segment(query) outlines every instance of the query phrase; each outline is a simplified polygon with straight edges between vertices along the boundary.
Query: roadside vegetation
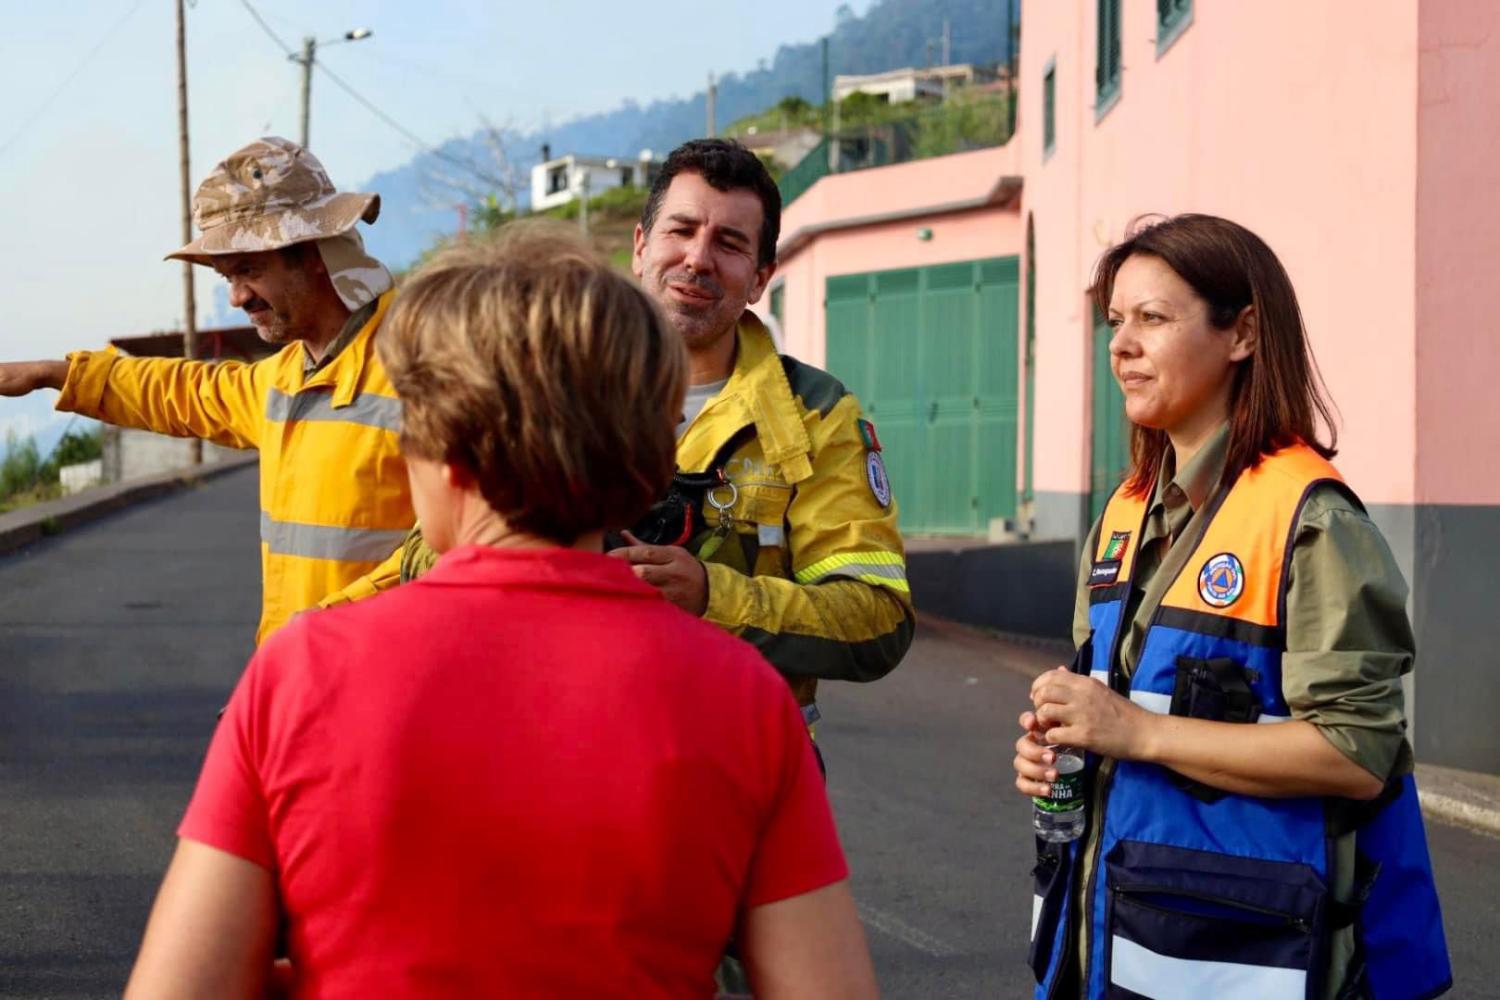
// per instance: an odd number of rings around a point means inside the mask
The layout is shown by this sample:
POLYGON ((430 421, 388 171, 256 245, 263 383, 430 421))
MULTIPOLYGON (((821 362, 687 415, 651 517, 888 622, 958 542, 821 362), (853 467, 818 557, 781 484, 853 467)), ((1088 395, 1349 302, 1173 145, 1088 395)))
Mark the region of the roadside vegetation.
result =
POLYGON ((909 152, 902 158, 919 159, 999 145, 1007 141, 1011 133, 1010 98, 1007 93, 956 86, 943 102, 910 101, 892 104, 872 94, 856 92, 826 109, 794 95, 761 112, 739 119, 725 128, 725 135, 739 138, 800 128, 827 129, 846 140, 888 129, 900 133, 909 152))
POLYGON ((18 438, 13 431, 8 433, 5 441, 4 458, 0 460, 0 513, 61 496, 59 470, 64 466, 95 460, 102 456, 102 443, 100 431, 95 429, 87 431, 67 431, 48 456, 42 457, 33 437, 18 438))
MULTIPOLYGON (((630 271, 634 229, 639 220, 648 195, 648 190, 633 186, 623 186, 609 189, 589 198, 588 228, 590 242, 615 267, 623 271, 630 271)), ((549 218, 581 226, 581 206, 578 200, 538 213, 521 213, 505 207, 496 195, 490 195, 470 210, 470 236, 481 239, 518 218, 549 218)), ((443 237, 421 256, 422 262, 452 241, 453 237, 443 237)))

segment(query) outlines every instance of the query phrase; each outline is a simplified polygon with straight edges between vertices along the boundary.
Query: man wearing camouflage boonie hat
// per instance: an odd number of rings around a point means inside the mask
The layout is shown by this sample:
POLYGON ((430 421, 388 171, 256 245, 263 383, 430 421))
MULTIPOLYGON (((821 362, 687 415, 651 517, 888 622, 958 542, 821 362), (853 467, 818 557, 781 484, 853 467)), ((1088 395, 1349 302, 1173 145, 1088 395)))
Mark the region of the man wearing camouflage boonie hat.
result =
POLYGON ((21 395, 43 386, 62 390, 56 407, 120 425, 260 450, 263 606, 257 642, 296 613, 365 576, 400 542, 414 518, 399 445, 400 405, 374 350, 374 336, 394 294, 389 269, 366 253, 356 225, 376 221, 380 195, 337 191, 317 158, 289 140, 267 136, 231 154, 200 185, 192 203, 199 238, 167 256, 214 268, 230 285, 230 305, 244 309, 264 341, 286 345, 276 354, 253 364, 122 357, 113 351, 75 352, 65 361, 0 364, 0 395, 21 395))

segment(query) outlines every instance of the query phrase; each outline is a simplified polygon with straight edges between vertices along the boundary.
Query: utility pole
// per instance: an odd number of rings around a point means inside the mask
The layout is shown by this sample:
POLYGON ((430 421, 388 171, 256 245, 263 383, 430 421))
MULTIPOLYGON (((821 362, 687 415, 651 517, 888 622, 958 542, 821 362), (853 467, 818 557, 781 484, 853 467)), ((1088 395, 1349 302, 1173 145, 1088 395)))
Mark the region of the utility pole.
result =
MULTIPOLYGON (((191 178, 189 143, 184 0, 175 0, 178 115, 182 237, 184 245, 192 241, 191 178)), ((193 264, 183 260, 184 314, 183 318, 184 358, 193 359, 197 357, 196 309, 193 264)), ((192 465, 202 464, 202 441, 194 437, 190 444, 190 461, 192 465)))
POLYGON ((950 77, 946 69, 951 65, 951 20, 945 17, 943 23, 942 53, 944 70, 944 75, 942 81, 942 87, 943 101, 947 101, 949 94, 949 85, 950 77))
MULTIPOLYGON (((302 66, 300 144, 305 149, 309 149, 311 75, 316 62, 316 53, 320 43, 313 36, 306 36, 303 41, 303 48, 301 54, 290 54, 288 58, 302 66)), ((373 33, 369 28, 359 27, 348 31, 341 37, 328 40, 320 44, 326 46, 340 43, 358 41, 371 37, 373 33)))
POLYGON ((580 168, 574 167, 577 171, 580 205, 580 212, 579 217, 581 234, 587 239, 589 235, 589 205, 590 183, 590 168, 586 165, 580 168))
POLYGON ((829 128, 829 117, 831 106, 829 53, 829 37, 825 35, 821 40, 821 76, 823 103, 823 128, 825 140, 828 136, 829 128))
POLYGON ((829 55, 829 36, 825 35, 821 40, 821 77, 823 97, 822 132, 828 164, 831 172, 836 156, 836 144, 832 141, 830 117, 833 109, 832 104, 829 55))
POLYGON ((293 58, 302 66, 300 143, 304 149, 309 149, 310 109, 310 93, 312 69, 315 61, 317 42, 313 36, 304 37, 302 56, 293 58))
POLYGON ((1007 142, 1014 136, 1016 123, 1017 55, 1019 36, 1019 26, 1015 17, 1014 0, 1007 0, 1007 63, 1006 67, 1007 77, 1007 142))
POLYGON ((713 73, 711 71, 708 75, 708 82, 706 94, 706 136, 712 138, 716 136, 716 85, 713 73))

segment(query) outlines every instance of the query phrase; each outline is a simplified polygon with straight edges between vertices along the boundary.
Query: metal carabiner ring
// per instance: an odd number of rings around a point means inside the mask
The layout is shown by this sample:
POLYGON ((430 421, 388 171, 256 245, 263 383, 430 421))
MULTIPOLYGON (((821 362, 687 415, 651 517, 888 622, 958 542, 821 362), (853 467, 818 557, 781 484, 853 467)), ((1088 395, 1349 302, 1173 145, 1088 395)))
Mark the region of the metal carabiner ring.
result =
POLYGON ((705 499, 709 506, 722 515, 734 507, 737 501, 738 495, 736 486, 731 482, 724 482, 709 489, 705 494, 705 499), (720 503, 717 496, 718 491, 727 488, 729 492, 729 498, 727 502, 720 503))

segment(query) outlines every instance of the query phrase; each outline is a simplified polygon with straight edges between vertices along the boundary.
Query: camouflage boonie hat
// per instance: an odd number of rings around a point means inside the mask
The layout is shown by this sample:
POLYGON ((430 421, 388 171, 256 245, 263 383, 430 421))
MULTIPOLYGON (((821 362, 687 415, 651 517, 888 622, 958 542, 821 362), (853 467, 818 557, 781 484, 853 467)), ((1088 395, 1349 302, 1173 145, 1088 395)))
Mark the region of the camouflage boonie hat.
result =
POLYGON ((199 186, 192 202, 194 222, 203 235, 167 256, 205 265, 213 255, 270 251, 301 242, 338 236, 352 229, 358 221, 374 222, 380 211, 379 194, 337 192, 321 163, 309 151, 282 137, 263 137, 235 152, 218 165, 199 186))

